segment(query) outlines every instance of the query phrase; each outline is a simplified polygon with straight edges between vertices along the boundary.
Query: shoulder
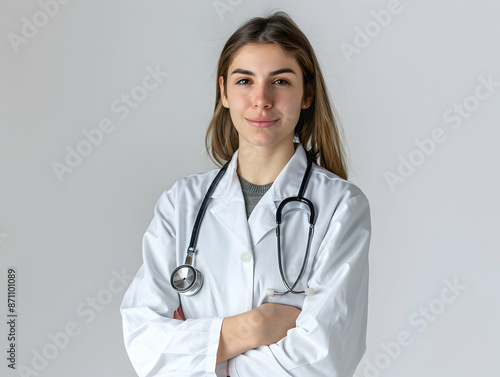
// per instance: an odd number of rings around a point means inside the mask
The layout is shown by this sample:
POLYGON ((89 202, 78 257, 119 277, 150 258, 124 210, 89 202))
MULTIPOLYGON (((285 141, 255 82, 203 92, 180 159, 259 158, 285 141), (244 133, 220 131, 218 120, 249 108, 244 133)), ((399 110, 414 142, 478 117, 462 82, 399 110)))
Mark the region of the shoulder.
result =
POLYGON ((168 189, 163 192, 158 201, 158 205, 163 205, 167 202, 173 205, 181 201, 199 200, 201 196, 205 195, 205 194, 214 178, 220 169, 214 169, 207 172, 194 174, 186 176, 178 180, 168 189))
POLYGON ((327 195, 334 195, 343 200, 350 198, 357 197, 362 200, 364 200, 368 205, 368 200, 365 194, 359 186, 352 182, 343 178, 328 170, 313 163, 313 166, 310 179, 315 191, 317 190, 327 195))
POLYGON ((178 190, 176 191, 194 188, 199 188, 205 186, 209 186, 220 169, 214 169, 207 172, 202 173, 198 173, 186 176, 182 178, 175 182, 171 189, 172 190, 178 190))
POLYGON ((322 216, 327 221, 330 229, 337 229, 339 226, 345 229, 348 233, 358 229, 371 233, 371 212, 369 200, 361 188, 352 182, 342 178, 330 171, 316 165, 311 174, 311 184, 312 190, 310 193, 312 200, 321 205, 318 209, 318 216, 322 216))

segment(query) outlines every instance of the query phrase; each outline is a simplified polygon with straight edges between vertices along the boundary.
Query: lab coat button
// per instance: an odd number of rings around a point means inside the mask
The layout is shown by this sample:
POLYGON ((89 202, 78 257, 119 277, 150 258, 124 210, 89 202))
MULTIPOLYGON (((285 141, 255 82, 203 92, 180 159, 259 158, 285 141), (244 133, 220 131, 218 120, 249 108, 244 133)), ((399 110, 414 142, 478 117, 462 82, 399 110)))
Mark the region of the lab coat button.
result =
POLYGON ((240 259, 243 263, 247 263, 251 261, 252 257, 250 253, 251 252, 245 251, 240 255, 240 259))

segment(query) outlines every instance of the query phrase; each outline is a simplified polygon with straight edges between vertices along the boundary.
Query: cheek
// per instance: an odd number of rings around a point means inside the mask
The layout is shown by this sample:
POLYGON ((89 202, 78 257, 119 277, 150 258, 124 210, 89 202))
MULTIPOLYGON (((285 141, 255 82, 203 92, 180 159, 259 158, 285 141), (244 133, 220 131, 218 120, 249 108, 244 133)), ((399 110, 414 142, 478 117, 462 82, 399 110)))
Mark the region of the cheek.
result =
POLYGON ((288 117, 293 118, 298 118, 300 115, 301 108, 302 104, 302 102, 301 98, 294 96, 292 96, 288 98, 283 98, 282 102, 280 107, 285 110, 284 111, 288 117))
POLYGON ((230 108, 231 109, 239 109, 243 108, 246 104, 246 101, 245 96, 238 95, 238 93, 230 90, 228 92, 227 101, 230 108))
POLYGON ((243 122, 243 118, 244 112, 237 107, 232 101, 230 106, 229 111, 230 116, 233 126, 239 134, 241 130, 243 122))

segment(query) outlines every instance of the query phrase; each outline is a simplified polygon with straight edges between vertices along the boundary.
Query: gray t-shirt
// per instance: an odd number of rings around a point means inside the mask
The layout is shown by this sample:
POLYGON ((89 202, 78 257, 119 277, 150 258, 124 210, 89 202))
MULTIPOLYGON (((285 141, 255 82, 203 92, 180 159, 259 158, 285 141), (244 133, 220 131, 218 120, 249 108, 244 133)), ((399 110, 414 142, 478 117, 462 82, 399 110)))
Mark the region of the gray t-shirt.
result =
POLYGON ((247 215, 247 219, 249 218, 251 213, 259 201, 262 197, 272 185, 271 183, 264 185, 255 185, 238 176, 241 186, 244 198, 247 215))

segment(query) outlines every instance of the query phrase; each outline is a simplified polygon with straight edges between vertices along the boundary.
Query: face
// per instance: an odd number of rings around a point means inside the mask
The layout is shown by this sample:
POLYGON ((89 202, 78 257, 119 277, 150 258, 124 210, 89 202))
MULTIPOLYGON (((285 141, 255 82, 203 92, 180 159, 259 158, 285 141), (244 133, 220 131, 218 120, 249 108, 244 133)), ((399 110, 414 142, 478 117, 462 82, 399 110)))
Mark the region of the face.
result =
POLYGON ((303 99, 303 78, 301 69, 295 58, 286 55, 279 45, 271 44, 247 44, 239 49, 228 69, 226 91, 224 87, 224 80, 222 75, 219 80, 223 106, 230 110, 230 116, 239 136, 239 149, 256 147, 275 148, 290 148, 293 144, 294 129, 298 122, 301 110, 310 107, 311 99, 303 99))

